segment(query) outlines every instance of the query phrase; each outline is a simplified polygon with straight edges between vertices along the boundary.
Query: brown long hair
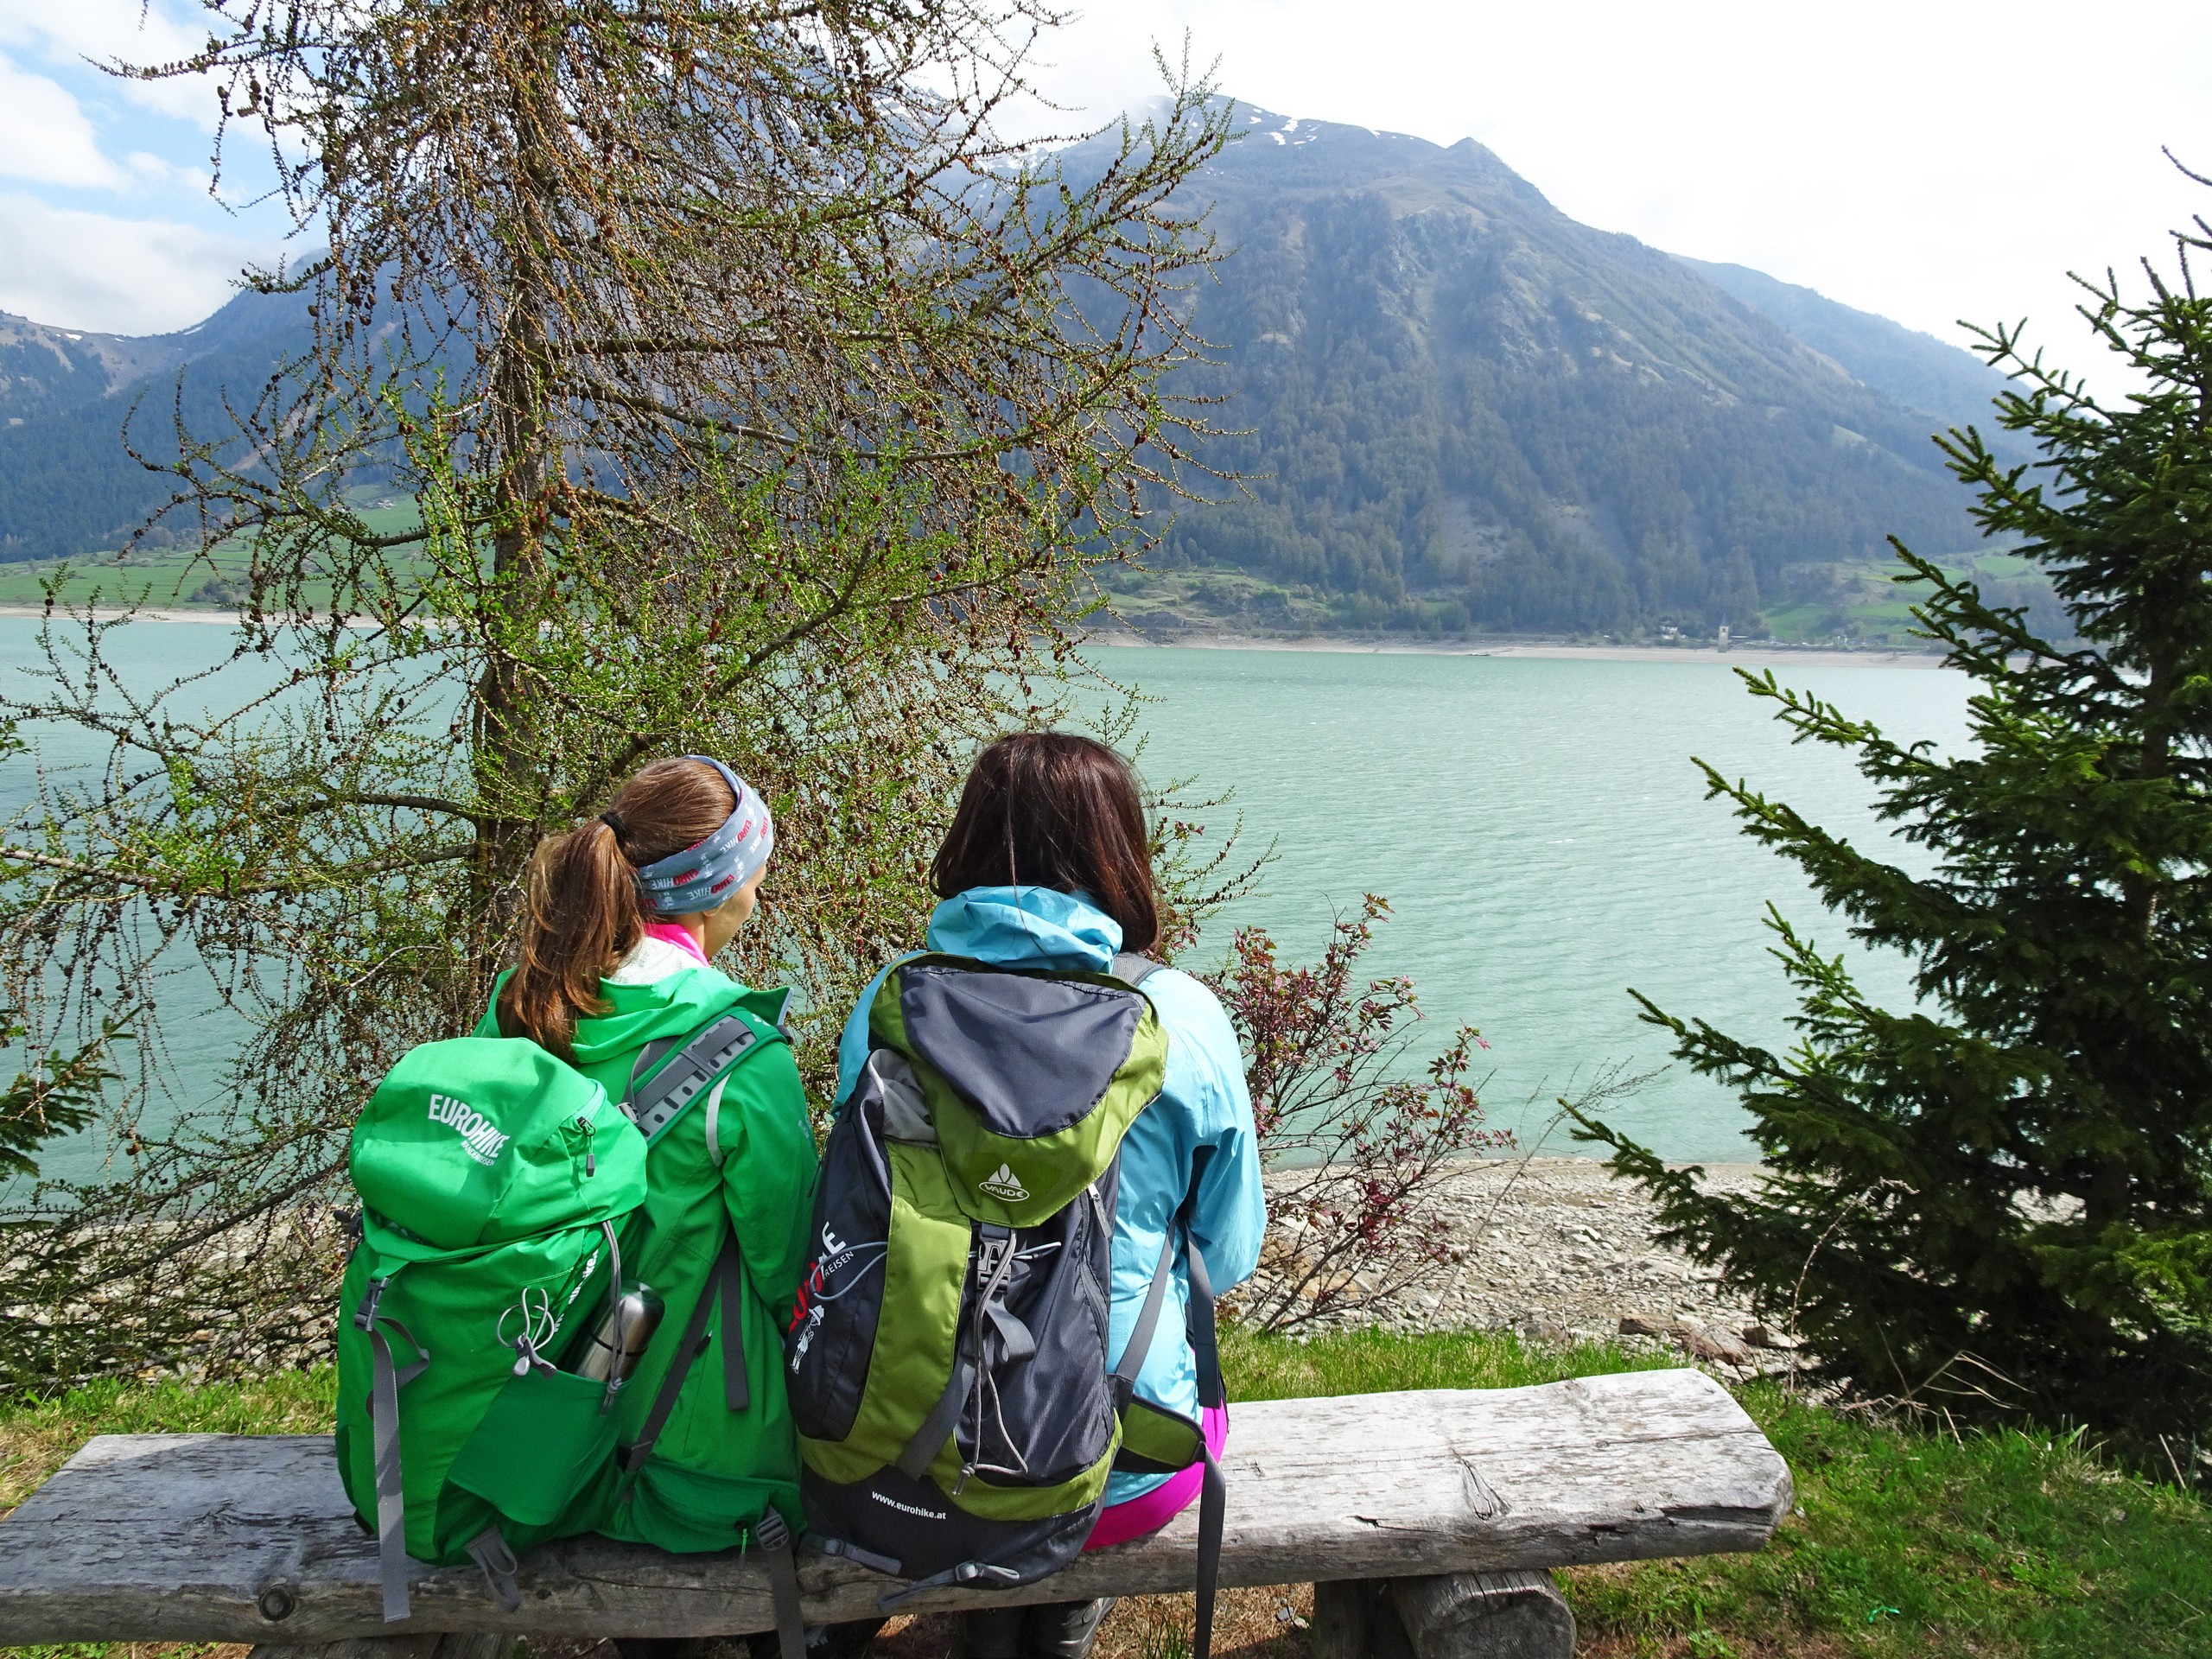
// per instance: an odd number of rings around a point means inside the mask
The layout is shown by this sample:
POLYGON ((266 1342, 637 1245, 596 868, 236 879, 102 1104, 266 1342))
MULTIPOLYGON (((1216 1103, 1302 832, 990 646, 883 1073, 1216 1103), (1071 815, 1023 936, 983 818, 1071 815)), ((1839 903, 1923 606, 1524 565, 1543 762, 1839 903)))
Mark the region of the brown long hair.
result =
POLYGON ((606 1013, 599 982, 641 938, 648 915, 639 900, 635 879, 638 868, 696 844, 721 827, 734 808, 731 789, 716 771, 696 760, 671 758, 645 766, 616 793, 607 813, 540 842, 531 861, 518 963, 497 1001, 498 1024, 503 1035, 527 1037, 563 1059, 570 1058, 577 1019, 606 1013))
POLYGON ((1032 885, 1086 893, 1121 925, 1125 950, 1142 952, 1156 944, 1160 930, 1147 830, 1137 781, 1128 762, 1110 747, 1084 736, 1050 732, 1025 732, 1001 736, 981 753, 964 785, 958 808, 931 867, 935 891, 944 899, 977 886, 1032 885))

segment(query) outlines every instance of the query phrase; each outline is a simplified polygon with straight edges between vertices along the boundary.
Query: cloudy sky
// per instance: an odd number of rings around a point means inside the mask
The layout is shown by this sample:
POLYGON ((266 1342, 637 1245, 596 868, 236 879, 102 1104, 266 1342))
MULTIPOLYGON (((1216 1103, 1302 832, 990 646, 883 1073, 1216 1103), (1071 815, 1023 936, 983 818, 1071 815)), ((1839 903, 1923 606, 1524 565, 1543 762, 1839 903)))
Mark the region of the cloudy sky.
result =
MULTIPOLYGON (((2098 7, 2028 0, 1856 0, 1850 7, 1584 0, 1573 7, 1449 0, 1093 0, 1090 13, 1046 43, 1040 85, 1063 105, 1099 117, 1156 92, 1153 41, 1217 64, 1221 86, 1240 99, 1281 113, 1486 143, 1573 217, 1687 255, 1745 264, 1951 339, 1957 317, 2049 319, 2054 344, 2075 354, 2064 271, 2128 262, 2212 199, 2171 170, 2161 144, 2212 174, 2212 7, 2172 0, 2107 0, 2098 7)), ((207 194, 208 98, 195 87, 120 83, 87 67, 86 56, 163 59, 189 48, 198 8, 171 0, 0 0, 0 308, 65 326, 140 333, 185 326, 219 304, 240 262, 274 251, 286 224, 272 207, 245 205, 257 181, 242 163, 224 205, 207 194)))

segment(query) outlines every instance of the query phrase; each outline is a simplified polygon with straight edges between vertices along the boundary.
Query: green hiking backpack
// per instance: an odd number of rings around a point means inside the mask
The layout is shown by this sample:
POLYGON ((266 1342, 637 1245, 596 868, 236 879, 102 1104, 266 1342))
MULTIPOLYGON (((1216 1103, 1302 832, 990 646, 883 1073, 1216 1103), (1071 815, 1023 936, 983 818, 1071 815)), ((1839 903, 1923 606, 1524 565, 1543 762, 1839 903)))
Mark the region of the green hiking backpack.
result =
MULTIPOLYGON (((362 1205, 359 1238, 340 1293, 337 1452, 342 1482, 363 1521, 378 1533, 386 1621, 410 1617, 406 1557, 447 1566, 474 1559, 507 1610, 519 1607, 513 1551, 596 1529, 646 1457, 704 1340, 711 1307, 734 1292, 729 1246, 683 1328, 655 1330, 651 1342, 677 1345, 664 1381, 634 1440, 618 1447, 620 1367, 599 1381, 575 1372, 596 1340, 618 1351, 641 1346, 624 1321, 622 1252, 636 1241, 650 1141, 698 1101, 718 1102, 719 1084, 759 1041, 745 1019, 725 1014, 683 1041, 645 1055, 619 1108, 599 1084, 527 1039, 470 1036, 412 1049, 380 1084, 353 1132, 348 1168, 362 1205)), ((787 1654, 801 1646, 789 1531, 771 1510, 753 1531, 769 1560, 787 1654)))
POLYGON ((1110 1470, 1169 1473, 1206 1461, 1200 1550, 1200 1657, 1209 1637, 1223 1495, 1199 1424, 1133 1397, 1134 1382, 1155 1328, 1179 1241, 1188 1264, 1204 1404, 1220 1402, 1206 1274, 1190 1241, 1188 1194, 1160 1258, 1136 1328, 1117 1363, 1108 1353, 1113 1236, 1122 1137, 1162 1087, 1167 1039, 1140 984, 1155 964, 1124 955, 1112 975, 1007 969, 931 953, 894 966, 868 1007, 871 1052, 826 1145, 816 1190, 813 1248, 785 1346, 810 1534, 820 1548, 913 1582, 882 1599, 885 1611, 921 1589, 953 1583, 988 1588, 1029 1584, 1077 1555, 1100 1513, 1110 1470))

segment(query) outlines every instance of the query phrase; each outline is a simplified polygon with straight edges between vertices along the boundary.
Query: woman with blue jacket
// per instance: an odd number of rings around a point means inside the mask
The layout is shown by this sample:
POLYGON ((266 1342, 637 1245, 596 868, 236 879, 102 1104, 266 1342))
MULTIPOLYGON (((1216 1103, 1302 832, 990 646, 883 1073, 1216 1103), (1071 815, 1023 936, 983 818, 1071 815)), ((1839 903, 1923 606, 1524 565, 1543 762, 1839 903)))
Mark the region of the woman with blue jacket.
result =
MULTIPOLYGON (((1147 827, 1131 769, 1111 748, 1081 735, 1026 732, 1001 738, 979 755, 932 871, 940 903, 931 919, 924 949, 1009 968, 1110 973, 1117 953, 1153 950, 1160 932, 1147 827)), ((1197 1179, 1191 1230, 1217 1291, 1243 1282, 1257 1265, 1266 1217, 1256 1137, 1239 1045, 1224 1007, 1205 984, 1179 969, 1157 969, 1141 984, 1169 1042, 1161 1091, 1122 1139, 1112 1253, 1109 1351, 1119 1355, 1132 1334, 1176 1211, 1197 1179)), ((1102 1601, 1014 1607, 967 1616, 967 1659, 1083 1659, 1110 1603, 1102 1601)), ((1200 1419, 1196 1361, 1184 1332, 1188 1281, 1179 1253, 1166 1307, 1136 1377, 1135 1394, 1187 1419, 1200 1419)), ((1173 1475, 1113 1473, 1088 1548, 1101 1548, 1158 1529, 1198 1495, 1201 1466, 1173 1475)), ((870 1051, 867 1012, 889 966, 867 988, 846 1026, 840 1048, 839 1109, 850 1096, 870 1051)), ((1227 1433, 1226 1411, 1208 1408, 1203 1425, 1217 1459, 1227 1433)))

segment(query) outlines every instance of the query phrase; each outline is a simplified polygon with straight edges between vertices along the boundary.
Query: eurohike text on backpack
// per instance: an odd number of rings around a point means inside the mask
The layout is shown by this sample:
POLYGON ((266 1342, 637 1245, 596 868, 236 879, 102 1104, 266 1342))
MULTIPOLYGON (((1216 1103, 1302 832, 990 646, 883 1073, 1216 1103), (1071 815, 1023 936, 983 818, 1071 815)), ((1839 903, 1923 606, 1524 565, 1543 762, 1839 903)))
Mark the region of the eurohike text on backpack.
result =
MULTIPOLYGON (((385 1619, 410 1617, 406 1558, 448 1566, 474 1559, 509 1611, 518 1608, 514 1551, 596 1529, 644 1463, 704 1341, 716 1297, 734 1306, 736 1250, 728 1242, 683 1329, 652 1328, 659 1299, 623 1278, 621 1258, 646 1198, 649 1143, 691 1109, 716 1111, 728 1075, 776 1031, 730 1013, 643 1057, 619 1106, 600 1085, 527 1039, 469 1037, 416 1046, 382 1081, 353 1131, 348 1169, 363 1210, 341 1295, 337 1458, 356 1513, 378 1535, 385 1619), (617 1396, 652 1342, 678 1344, 652 1408, 632 1443, 618 1446, 617 1396)), ((748 1529, 767 1557, 785 1659, 804 1651, 789 1529, 771 1507, 748 1529)), ((726 1319, 725 1371, 737 1379, 729 1409, 747 1408, 734 1317, 726 1319)))
POLYGON ((868 1011, 871 1053, 827 1144, 815 1192, 815 1246, 785 1344, 810 1534, 819 1548, 912 1583, 883 1599, 885 1611, 919 1589, 945 1585, 1008 1587, 1034 1582, 1076 1558, 1100 1513, 1110 1470, 1170 1474, 1203 1461, 1195 1659, 1208 1656, 1224 1510, 1224 1487, 1199 1424, 1135 1396, 1134 1385, 1158 1324, 1179 1248, 1190 1286, 1186 1329, 1198 1362, 1202 1408, 1223 1403, 1210 1283, 1190 1226, 1197 1177, 1177 1210, 1133 1335, 1117 1360, 1108 1356, 1112 1244, 1122 1135, 1161 1090, 1167 1039, 1140 984, 1156 965, 1134 956, 1116 957, 1114 974, 1016 970, 933 953, 905 961, 887 976, 868 1011))

